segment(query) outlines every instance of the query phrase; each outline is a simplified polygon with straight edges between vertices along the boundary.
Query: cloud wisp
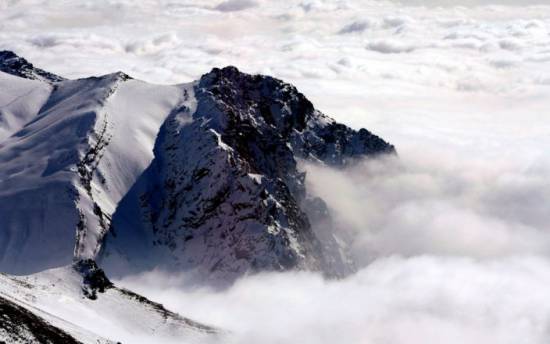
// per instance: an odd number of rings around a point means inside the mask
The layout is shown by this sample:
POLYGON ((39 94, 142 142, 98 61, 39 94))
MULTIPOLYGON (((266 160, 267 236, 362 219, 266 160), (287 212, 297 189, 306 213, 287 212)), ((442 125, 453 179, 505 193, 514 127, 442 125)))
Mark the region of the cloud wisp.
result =
POLYGON ((225 340, 229 343, 278 343, 298 341, 302 343, 391 343, 404 344, 447 343, 501 344, 523 342, 541 344, 549 340, 550 306, 547 296, 547 286, 550 281, 550 218, 545 206, 550 203, 550 185, 546 180, 550 166, 549 161, 539 161, 534 165, 527 165, 524 159, 488 160, 481 156, 468 158, 450 157, 440 150, 405 153, 400 156, 362 161, 344 171, 312 164, 301 164, 307 172, 306 180, 310 191, 326 200, 339 230, 347 231, 353 239, 352 249, 359 266, 358 272, 341 280, 326 280, 316 273, 298 272, 263 274, 245 277, 224 291, 195 287, 188 275, 153 271, 126 277, 118 282, 185 314, 230 330, 232 334, 225 340))
POLYGON ((180 285, 185 283, 185 277, 155 272, 130 277, 118 282, 146 295, 150 295, 170 308, 230 330, 232 334, 223 340, 228 343, 280 343, 297 342, 309 344, 350 343, 380 344, 385 343, 421 344, 460 343, 485 344, 489 343, 510 344, 521 342, 540 344, 547 343, 550 317, 550 303, 547 297, 547 286, 550 281, 550 265, 548 260, 535 257, 520 257, 480 261, 469 258, 419 256, 410 258, 391 257, 380 259, 346 279, 337 281, 327 281, 312 273, 294 273, 259 275, 243 279, 225 292, 204 289, 186 290, 180 285))
POLYGON ((352 231, 354 251, 360 262, 366 264, 381 257, 394 255, 411 256, 427 254, 441 256, 461 256, 477 258, 494 258, 525 254, 550 255, 550 213, 546 210, 550 200, 550 184, 546 177, 550 168, 548 161, 530 167, 522 161, 500 160, 488 160, 478 157, 459 158, 435 151, 429 154, 425 151, 413 156, 392 157, 361 162, 347 170, 341 171, 310 164, 305 166, 308 173, 307 181, 313 193, 326 200, 341 229, 352 231))

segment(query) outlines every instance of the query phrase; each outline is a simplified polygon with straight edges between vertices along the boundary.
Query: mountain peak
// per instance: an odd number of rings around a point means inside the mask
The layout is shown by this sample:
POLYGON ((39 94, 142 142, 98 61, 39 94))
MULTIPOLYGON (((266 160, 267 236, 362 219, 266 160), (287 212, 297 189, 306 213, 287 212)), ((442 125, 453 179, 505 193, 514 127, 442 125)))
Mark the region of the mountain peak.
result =
POLYGON ((108 272, 125 273, 116 267, 121 261, 136 262, 163 266, 169 269, 194 271, 200 280, 210 280, 214 283, 231 281, 249 272, 297 269, 321 271, 327 276, 338 277, 353 272, 354 266, 338 233, 326 235, 316 229, 330 222, 328 209, 323 201, 310 195, 306 188, 305 175, 297 163, 301 159, 342 167, 362 157, 395 152, 393 146, 366 130, 357 131, 335 121, 314 108, 313 104, 291 84, 269 76, 243 73, 233 66, 214 69, 201 77, 192 90, 194 109, 182 107, 167 117, 154 148, 155 156, 150 168, 143 176, 141 183, 121 201, 112 222, 116 232, 107 235, 102 264, 108 272), (146 233, 144 241, 153 242, 148 249, 146 243, 128 245, 136 240, 136 232, 146 233), (145 257, 144 252, 158 252, 145 257))
POLYGON ((335 121, 314 108, 313 104, 294 86, 279 79, 270 76, 244 73, 231 65, 220 69, 216 68, 201 77, 195 92, 200 100, 195 116, 205 115, 219 125, 218 129, 223 131, 232 121, 220 121, 220 116, 213 116, 212 106, 219 109, 219 113, 229 114, 229 119, 235 117, 238 123, 233 123, 234 129, 240 131, 255 126, 264 134, 274 129, 274 138, 279 137, 292 146, 297 158, 311 158, 316 161, 320 160, 330 165, 344 165, 356 158, 366 155, 376 155, 382 153, 396 153, 393 146, 364 128, 357 131, 335 121))
POLYGON ((199 86, 201 88, 216 87, 226 86, 224 87, 234 87, 236 92, 240 87, 245 92, 250 89, 266 87, 270 89, 280 89, 287 88, 297 92, 295 87, 283 81, 270 76, 259 74, 251 74, 241 71, 236 67, 231 65, 221 68, 213 68, 210 72, 203 75, 200 79, 199 86))
POLYGON ((28 79, 46 81, 44 82, 51 83, 66 80, 62 77, 45 71, 36 67, 25 59, 19 56, 12 51, 5 50, 0 52, 0 71, 10 74, 28 79))
POLYGON ((230 65, 221 68, 215 67, 214 67, 209 74, 214 73, 214 74, 230 76, 230 75, 247 74, 245 73, 240 71, 237 67, 230 65))
POLYGON ((6 60, 9 59, 18 58, 18 57, 13 51, 9 51, 5 50, 4 51, 0 51, 0 61, 6 60))

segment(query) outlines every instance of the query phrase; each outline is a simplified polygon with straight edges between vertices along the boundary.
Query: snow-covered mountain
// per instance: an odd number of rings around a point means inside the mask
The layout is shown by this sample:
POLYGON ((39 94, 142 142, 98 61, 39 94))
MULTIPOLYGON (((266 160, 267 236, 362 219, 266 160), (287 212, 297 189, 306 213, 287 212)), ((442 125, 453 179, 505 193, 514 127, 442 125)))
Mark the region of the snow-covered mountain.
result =
POLYGON ((202 278, 229 281, 248 272, 266 270, 307 269, 320 271, 330 276, 338 276, 353 270, 353 263, 347 256, 345 243, 337 232, 326 229, 330 216, 323 201, 308 194, 304 181, 306 177, 296 163, 302 159, 338 167, 351 163, 355 158, 395 152, 393 146, 364 129, 357 131, 336 122, 318 111, 295 87, 269 76, 244 74, 233 67, 214 69, 193 83, 170 86, 152 85, 119 73, 76 80, 67 80, 41 70, 11 52, 1 52, 0 60, 0 187, 0 270, 20 274, 69 265, 74 261, 96 259, 108 273, 121 274, 155 268, 193 271, 202 278))
POLYGON ((345 239, 331 227, 330 214, 323 200, 311 196, 305 188, 305 174, 298 168, 300 159, 342 168, 358 157, 395 152, 392 146, 366 130, 355 131, 320 113, 295 87, 271 77, 245 74, 232 67, 214 69, 193 83, 168 86, 146 84, 121 72, 71 81, 37 68, 13 52, 0 52, 0 271, 16 275, 0 274, 0 342, 51 343, 179 342, 219 341, 226 333, 183 317, 139 295, 112 284, 96 261, 111 274, 122 275, 156 268, 192 272, 202 281, 229 282, 246 273, 267 270, 307 269, 333 276, 345 275, 355 268, 347 253, 345 239))

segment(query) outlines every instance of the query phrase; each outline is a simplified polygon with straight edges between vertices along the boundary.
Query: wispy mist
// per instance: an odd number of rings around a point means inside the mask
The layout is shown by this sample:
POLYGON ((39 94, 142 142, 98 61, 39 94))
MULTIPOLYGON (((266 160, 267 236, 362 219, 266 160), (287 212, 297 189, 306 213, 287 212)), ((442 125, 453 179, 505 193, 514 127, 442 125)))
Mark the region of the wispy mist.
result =
POLYGON ((255 275, 243 278, 230 288, 223 291, 192 287, 187 276, 154 271, 124 278, 119 283, 143 293, 188 316, 231 330, 231 335, 223 341, 234 343, 373 343, 480 343, 546 343, 550 335, 550 302, 547 297, 547 286, 550 281, 550 244, 549 215, 546 209, 550 201, 550 187, 545 178, 549 170, 547 161, 538 160, 536 164, 526 165, 523 158, 495 160, 451 157, 435 149, 396 157, 362 161, 345 171, 309 164, 302 165, 307 171, 308 190, 327 201, 338 229, 352 232, 354 254, 359 263, 359 272, 341 280, 324 280, 320 275, 305 272, 255 275))
POLYGON ((364 265, 375 259, 394 254, 408 256, 427 254, 492 258, 520 254, 539 254, 550 255, 550 213, 547 208, 550 203, 550 184, 547 179, 550 166, 547 161, 539 161, 537 165, 529 166, 521 159, 486 160, 475 155, 462 158, 434 150, 419 152, 414 156, 409 155, 364 161, 349 169, 340 171, 311 164, 307 164, 309 190, 326 201, 341 230, 350 230, 354 236, 353 248, 358 261, 364 265))
POLYGON ((423 255, 411 258, 388 257, 376 261, 356 274, 340 281, 326 281, 313 273, 295 273, 259 275, 243 279, 226 291, 218 292, 204 289, 190 290, 181 287, 185 282, 185 276, 177 276, 154 272, 128 278, 119 282, 163 303, 168 307, 198 319, 229 329, 232 333, 223 341, 230 343, 288 343, 295 342, 316 344, 343 343, 405 343, 409 344, 444 343, 527 343, 534 344, 547 342, 549 333, 550 305, 547 296, 547 287, 550 282, 550 265, 548 260, 534 257, 522 257, 482 260, 423 255))

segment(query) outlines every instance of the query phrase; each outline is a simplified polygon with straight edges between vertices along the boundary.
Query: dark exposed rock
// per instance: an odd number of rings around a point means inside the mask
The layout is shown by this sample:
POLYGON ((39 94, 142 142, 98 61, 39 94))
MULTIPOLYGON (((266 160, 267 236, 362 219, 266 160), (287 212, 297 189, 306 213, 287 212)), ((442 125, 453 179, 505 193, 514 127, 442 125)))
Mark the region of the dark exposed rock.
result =
POLYGON ((312 103, 293 86, 270 76, 241 74, 234 66, 221 69, 214 69, 200 79, 199 92, 208 92, 223 104, 242 111, 240 116, 232 109, 233 116, 229 116, 228 125, 222 138, 230 142, 239 137, 242 147, 246 147, 242 139, 251 130, 258 130, 263 136, 266 132, 272 134, 263 140, 269 142, 272 150, 277 144, 268 140, 274 137, 291 144, 297 158, 317 158, 330 165, 342 166, 353 158, 396 152, 393 146, 364 128, 357 131, 337 122, 314 109, 312 103))
POLYGON ((17 76, 29 79, 45 81, 51 83, 65 80, 64 78, 35 67, 25 59, 16 55, 16 54, 11 51, 0 51, 0 71, 17 76))
POLYGON ((73 264, 73 268, 80 274, 82 275, 83 279, 82 290, 85 296, 94 301, 97 297, 97 292, 104 293, 108 289, 113 287, 113 283, 108 279, 103 270, 99 268, 94 260, 90 259, 81 260, 73 264))
POLYGON ((34 314, 28 310, 5 298, 0 296, 0 331, 10 338, 10 342, 17 343, 35 343, 54 344, 59 343, 76 344, 80 342, 64 331, 50 324, 42 318, 34 314))

